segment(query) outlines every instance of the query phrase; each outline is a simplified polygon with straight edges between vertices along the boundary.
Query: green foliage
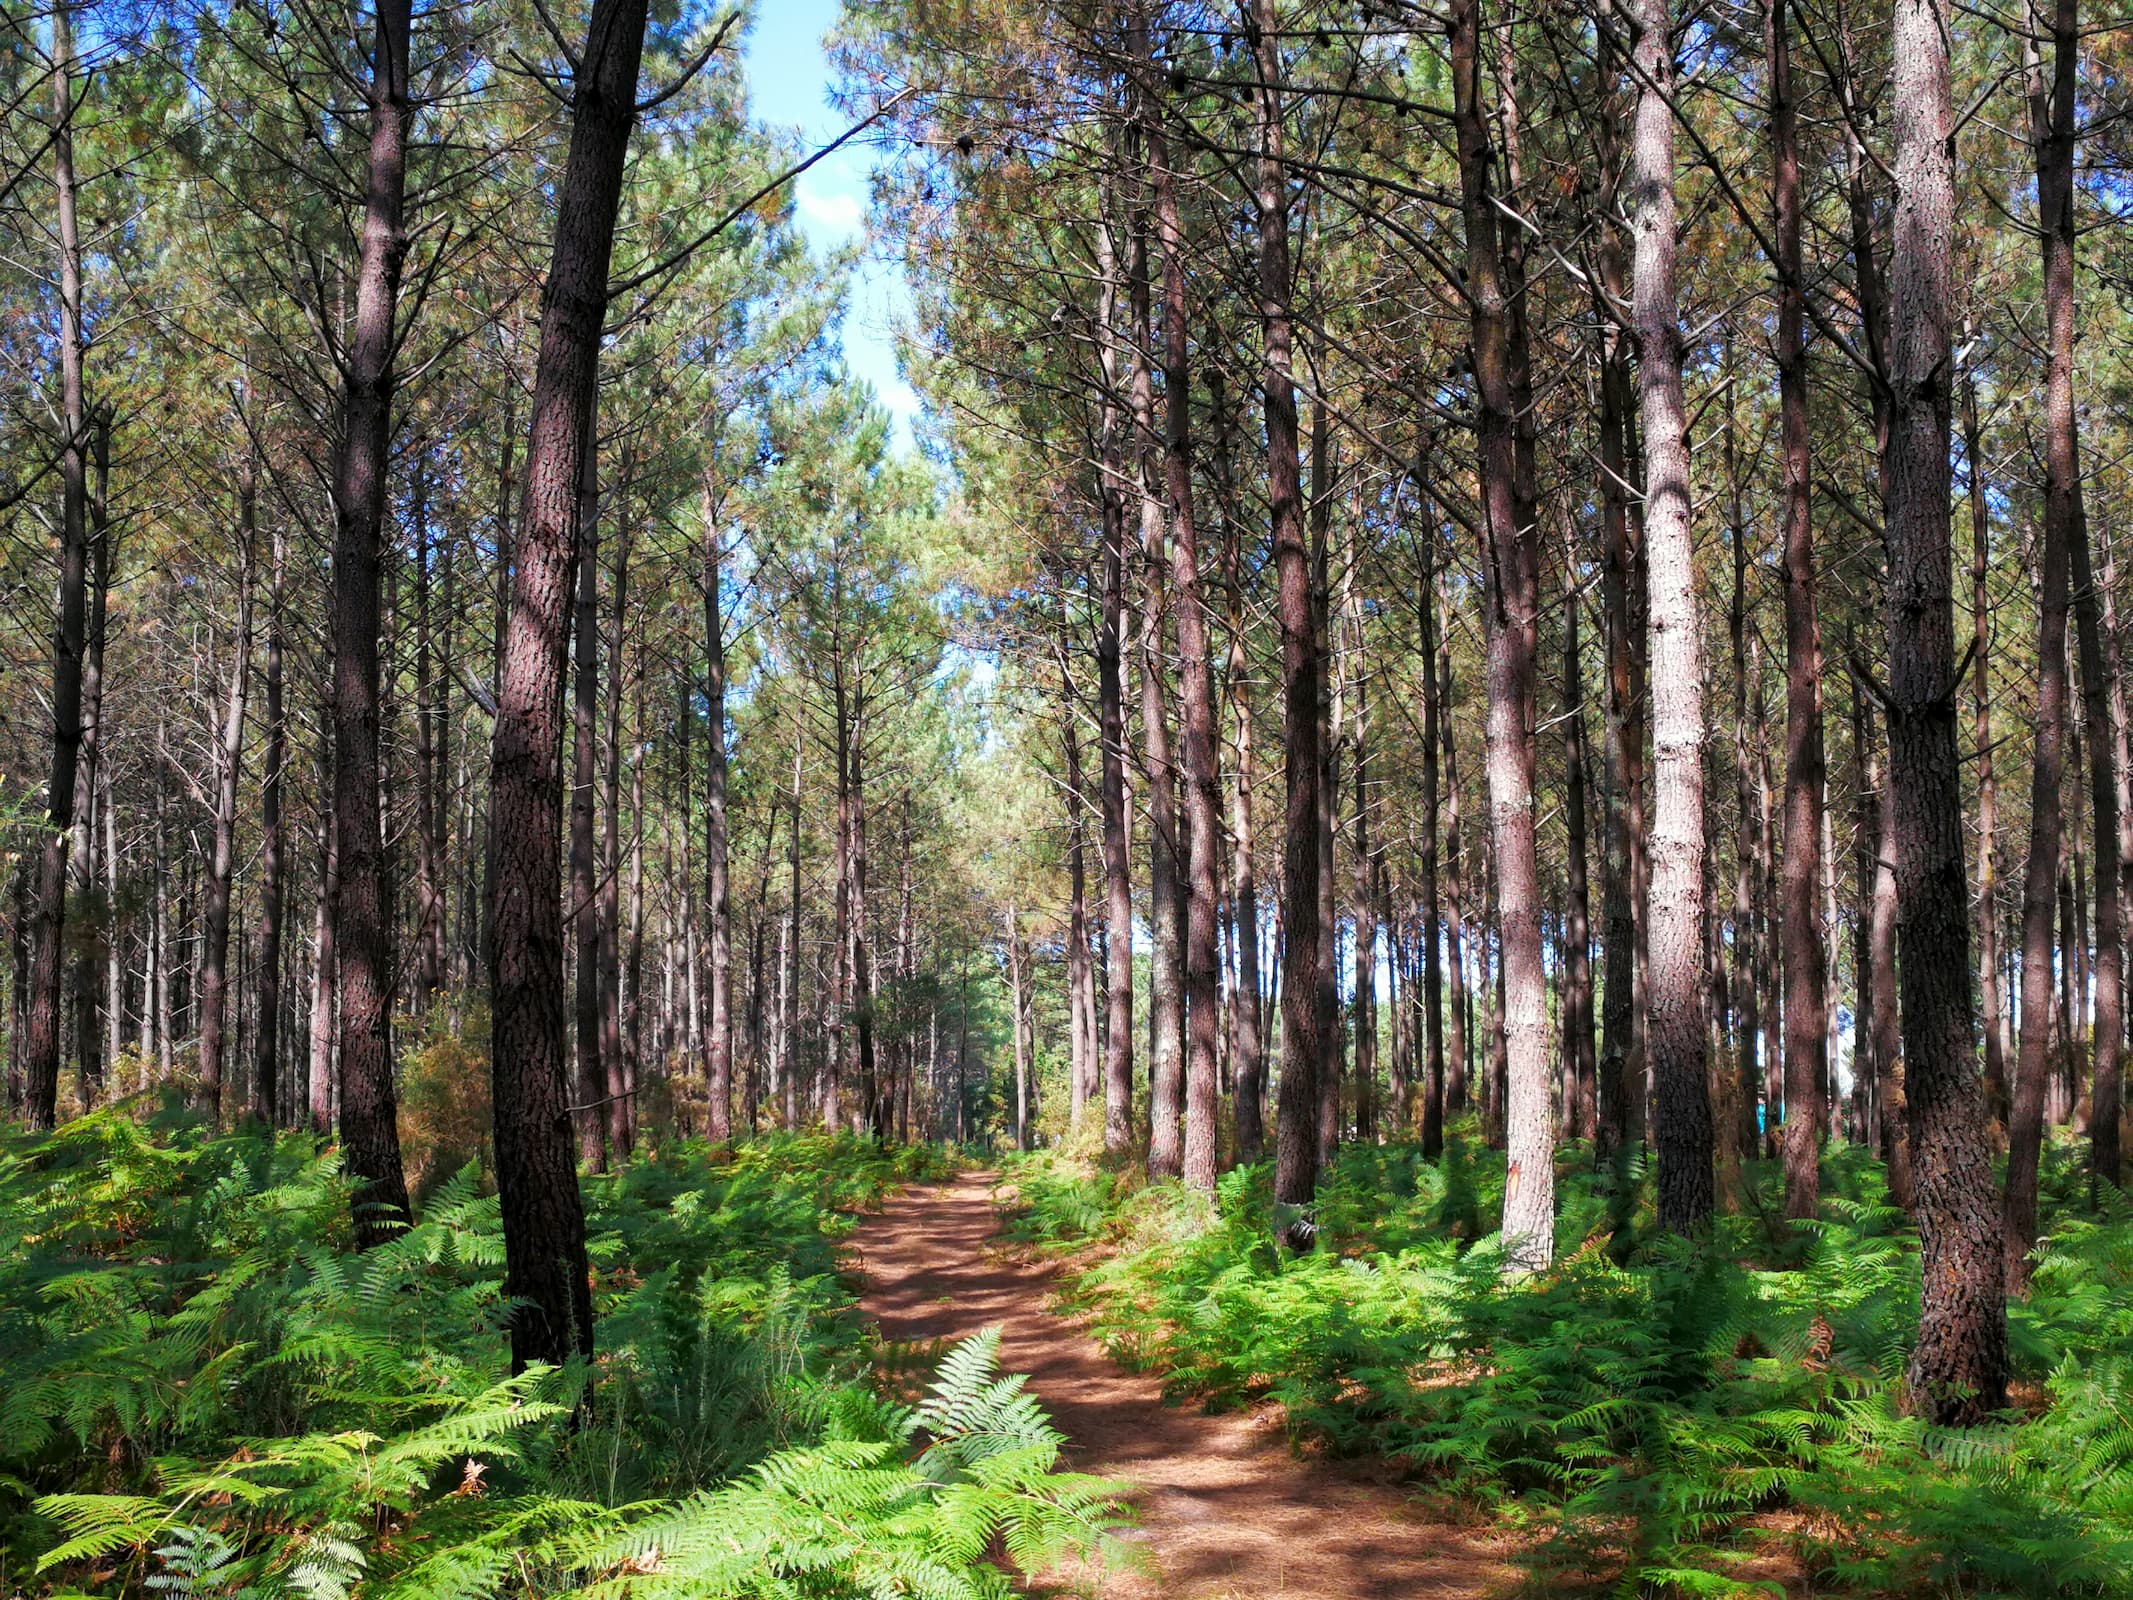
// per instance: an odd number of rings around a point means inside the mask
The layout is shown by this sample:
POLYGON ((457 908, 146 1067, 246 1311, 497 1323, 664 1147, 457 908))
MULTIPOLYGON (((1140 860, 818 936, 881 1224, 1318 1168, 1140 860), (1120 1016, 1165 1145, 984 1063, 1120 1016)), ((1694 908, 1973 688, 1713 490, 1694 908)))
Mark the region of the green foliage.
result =
POLYGON ((1000 1377, 990 1335, 952 1350, 920 1405, 878 1396, 833 1252, 851 1217, 906 1180, 946 1174, 943 1155, 829 1138, 772 1138, 730 1152, 683 1144, 588 1185, 601 1349, 591 1366, 510 1374, 503 1338, 501 1223, 472 1166, 438 1185, 407 1234, 364 1255, 348 1248, 348 1186, 306 1138, 249 1133, 209 1139, 184 1123, 156 1130, 109 1112, 0 1148, 0 1575, 10 1590, 313 1599, 509 1595, 926 1595, 948 1600, 1008 1593, 995 1553, 1032 1568, 1099 1547, 1116 1505, 1107 1484, 1056 1470, 1060 1440, 1019 1378, 1000 1377))
POLYGON ((1607 1235, 1609 1216, 1649 1216, 1642 1188, 1616 1197, 1575 1148, 1563 1153, 1560 1258, 1553 1271, 1506 1288, 1492 1243, 1473 1243, 1500 1198, 1501 1160, 1454 1139, 1441 1165, 1400 1146, 1344 1151, 1315 1208, 1324 1248, 1298 1257, 1275 1248, 1265 1167, 1226 1175, 1214 1213, 1172 1184, 1146 1188, 1040 1154, 1017 1167, 1019 1234, 1051 1249, 1101 1246, 1072 1287, 1120 1358, 1161 1372, 1171 1392, 1217 1405, 1278 1401, 1294 1436, 1407 1462, 1426 1491, 1478 1502, 1532 1531, 1530 1559, 1551 1586, 1571 1574, 1615 1573, 1623 1593, 1777 1593, 1779 1572, 1802 1574, 1816 1593, 2133 1596, 2133 1219, 2113 1195, 2101 1216, 2081 1216, 2077 1177, 2060 1162, 2046 1187, 2058 1200, 2029 1301, 2010 1313, 2024 1407, 2002 1425, 1961 1435, 1932 1430, 1904 1412, 1902 1377, 1917 1323, 1918 1259, 1907 1217, 1885 1203, 1878 1167, 1854 1149, 1830 1152, 1822 1218, 1810 1229, 1776 1222, 1775 1174, 1755 1170, 1745 1208, 1701 1246, 1650 1235, 1626 1249, 1607 1235))

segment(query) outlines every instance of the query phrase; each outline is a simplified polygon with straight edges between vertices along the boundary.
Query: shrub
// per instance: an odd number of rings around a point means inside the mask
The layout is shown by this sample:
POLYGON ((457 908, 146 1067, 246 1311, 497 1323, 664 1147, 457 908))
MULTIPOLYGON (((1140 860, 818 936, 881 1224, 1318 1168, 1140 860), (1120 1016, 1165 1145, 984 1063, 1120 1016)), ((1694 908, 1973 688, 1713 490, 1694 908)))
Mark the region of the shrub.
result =
POLYGON ((993 1340, 976 1339, 948 1356, 929 1398, 914 1408, 876 1394, 833 1251, 851 1216, 908 1178, 941 1171, 938 1154, 882 1151, 853 1139, 772 1139, 728 1152, 681 1144, 587 1185, 601 1345, 593 1363, 511 1375, 503 1339, 499 1210, 471 1164, 436 1186, 408 1232, 367 1254, 350 1249, 347 1181, 307 1138, 250 1132, 212 1138, 187 1123, 148 1128, 110 1111, 0 1149, 0 1579, 10 1590, 269 1597, 621 1594, 727 1595, 1005 1594, 992 1549, 1031 1566, 1099 1545, 1114 1504, 1107 1485, 1056 1471, 1058 1438, 1018 1380, 997 1375, 993 1340))

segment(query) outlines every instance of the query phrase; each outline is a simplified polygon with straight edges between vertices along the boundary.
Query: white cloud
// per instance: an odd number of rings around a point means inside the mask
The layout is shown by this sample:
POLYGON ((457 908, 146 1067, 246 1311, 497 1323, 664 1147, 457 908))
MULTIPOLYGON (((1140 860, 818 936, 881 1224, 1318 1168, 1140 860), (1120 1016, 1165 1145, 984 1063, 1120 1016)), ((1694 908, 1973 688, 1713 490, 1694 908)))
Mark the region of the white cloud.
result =
POLYGON ((813 225, 808 229, 811 237, 818 233, 829 236, 834 242, 841 242, 863 231, 865 216, 864 206, 858 197, 848 192, 819 192, 802 182, 796 193, 796 207, 804 222, 813 225))

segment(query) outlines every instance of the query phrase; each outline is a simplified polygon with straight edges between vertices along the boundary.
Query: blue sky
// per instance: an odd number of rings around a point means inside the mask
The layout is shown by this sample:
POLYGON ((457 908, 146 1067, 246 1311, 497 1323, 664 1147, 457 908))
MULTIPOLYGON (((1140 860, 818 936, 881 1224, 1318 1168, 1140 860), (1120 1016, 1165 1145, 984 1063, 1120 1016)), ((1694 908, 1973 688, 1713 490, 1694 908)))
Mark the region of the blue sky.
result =
MULTIPOLYGON (((829 105, 830 70, 821 42, 839 18, 842 0, 759 0, 746 52, 753 112, 764 123, 797 128, 808 147, 825 145, 848 127, 847 118, 829 105)), ((899 264, 875 249, 862 264, 842 334, 846 361, 851 374, 870 383, 896 419, 896 437, 907 446, 919 400, 897 373, 893 326, 909 301, 899 264)), ((801 228, 812 246, 823 252, 866 238, 870 175, 879 151, 857 140, 816 165, 797 180, 794 199, 801 228)))

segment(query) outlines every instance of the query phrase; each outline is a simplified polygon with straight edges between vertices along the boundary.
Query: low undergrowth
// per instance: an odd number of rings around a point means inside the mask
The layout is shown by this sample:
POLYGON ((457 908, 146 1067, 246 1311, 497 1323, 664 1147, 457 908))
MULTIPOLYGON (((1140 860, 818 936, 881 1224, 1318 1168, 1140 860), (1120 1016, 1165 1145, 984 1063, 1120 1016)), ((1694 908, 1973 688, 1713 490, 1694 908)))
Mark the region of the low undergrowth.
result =
POLYGON ((1622 1594, 1777 1593, 1781 1571, 1816 1594, 2133 1596, 2133 1219, 2115 1194, 2094 1214, 2068 1161, 2056 1164, 2032 1297, 2010 1311, 2019 1407, 2001 1425, 1962 1433, 1928 1428, 1903 1410, 1902 1374, 1917 1325, 1918 1261, 1907 1217, 1886 1203, 1879 1169, 1855 1149, 1830 1152, 1822 1217, 1811 1228, 1779 1221, 1775 1172, 1749 1171, 1741 1208, 1700 1248, 1653 1233, 1645 1172, 1633 1166, 1595 1178, 1586 1152, 1563 1153, 1557 1267, 1512 1288, 1501 1283, 1493 1240, 1503 1166, 1467 1136, 1432 1163, 1405 1145, 1345 1150, 1315 1209, 1321 1248, 1298 1257, 1275 1247, 1267 1167, 1230 1172, 1213 1200, 1041 1154, 1016 1167, 1015 1231, 1037 1248, 1082 1251, 1071 1289, 1121 1360, 1162 1373, 1174 1394, 1218 1406, 1277 1400, 1299 1442, 1408 1463, 1421 1493, 1454 1498, 1524 1528, 1538 1586, 1552 1593, 1573 1574, 1612 1574, 1622 1594))
POLYGON ((724 1153, 685 1143, 586 1184, 600 1321, 594 1362, 512 1376, 504 1343, 500 1216, 472 1166, 435 1189, 410 1232, 364 1255, 350 1248, 347 1182, 307 1137, 241 1133, 212 1139, 183 1121, 148 1127, 108 1111, 0 1151, 0 1592, 433 1600, 462 1596, 995 1596, 1010 1592, 1001 1555, 1029 1569, 1100 1543, 1114 1505, 1108 1485, 1056 1471, 1060 1440, 1018 1378, 1000 1377, 990 1335, 951 1350, 915 1405, 881 1393, 833 1255, 850 1217, 906 1180, 945 1175, 945 1157, 842 1139, 773 1138, 724 1153))

